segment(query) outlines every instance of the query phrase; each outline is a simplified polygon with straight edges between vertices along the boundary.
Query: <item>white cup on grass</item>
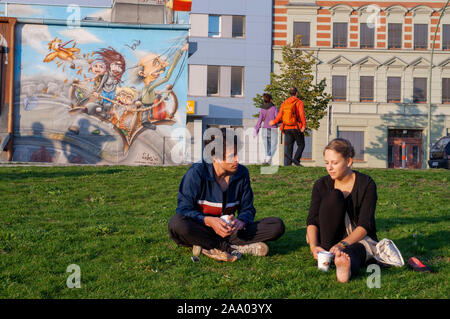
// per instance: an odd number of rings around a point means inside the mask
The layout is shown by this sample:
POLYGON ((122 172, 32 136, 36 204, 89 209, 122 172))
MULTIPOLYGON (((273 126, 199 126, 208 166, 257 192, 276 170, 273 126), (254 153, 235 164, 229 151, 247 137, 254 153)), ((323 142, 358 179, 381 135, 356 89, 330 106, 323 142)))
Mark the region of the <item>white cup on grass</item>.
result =
POLYGON ((332 253, 325 251, 320 251, 318 254, 318 269, 322 271, 327 272, 329 269, 333 255, 332 253))

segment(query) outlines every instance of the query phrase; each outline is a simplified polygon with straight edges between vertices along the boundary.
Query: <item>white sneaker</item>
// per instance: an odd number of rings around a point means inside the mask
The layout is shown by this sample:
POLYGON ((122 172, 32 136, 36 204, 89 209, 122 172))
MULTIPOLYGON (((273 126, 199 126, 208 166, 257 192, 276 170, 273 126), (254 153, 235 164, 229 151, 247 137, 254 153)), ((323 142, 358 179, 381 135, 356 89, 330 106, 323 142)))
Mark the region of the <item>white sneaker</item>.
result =
POLYGON ((249 254, 255 256, 266 256, 268 253, 269 249, 267 245, 263 242, 256 242, 258 243, 254 243, 245 245, 231 245, 232 249, 236 250, 242 254, 249 254))

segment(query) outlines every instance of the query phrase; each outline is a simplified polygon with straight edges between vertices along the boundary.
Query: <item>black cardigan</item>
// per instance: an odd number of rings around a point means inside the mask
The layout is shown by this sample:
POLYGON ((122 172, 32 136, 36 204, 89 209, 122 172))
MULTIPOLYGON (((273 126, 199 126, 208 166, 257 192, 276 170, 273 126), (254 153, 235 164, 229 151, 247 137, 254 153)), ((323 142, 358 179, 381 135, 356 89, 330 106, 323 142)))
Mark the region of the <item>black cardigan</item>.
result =
MULTIPOLYGON (((361 226, 367 231, 367 235, 377 241, 375 219, 375 213, 377 198, 376 184, 370 176, 356 171, 354 171, 356 175, 355 182, 351 194, 350 193, 346 199, 347 207, 347 212, 354 227, 361 226)), ((328 174, 316 181, 313 187, 309 212, 307 219, 307 225, 315 225, 319 228, 319 210, 322 198, 324 198, 328 193, 334 189, 334 182, 328 174)))

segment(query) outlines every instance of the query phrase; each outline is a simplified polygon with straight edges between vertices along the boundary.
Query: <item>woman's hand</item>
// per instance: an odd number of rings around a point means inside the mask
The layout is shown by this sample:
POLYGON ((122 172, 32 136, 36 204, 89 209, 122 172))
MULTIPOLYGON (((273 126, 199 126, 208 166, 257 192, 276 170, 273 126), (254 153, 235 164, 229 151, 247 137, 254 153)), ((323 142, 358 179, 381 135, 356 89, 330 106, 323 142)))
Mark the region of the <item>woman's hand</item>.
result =
POLYGON ((325 251, 325 249, 319 246, 314 246, 316 247, 310 247, 311 252, 316 260, 318 259, 318 253, 321 251, 325 251))
POLYGON ((330 252, 334 254, 335 256, 338 251, 343 251, 343 248, 338 244, 334 245, 330 250, 330 252))

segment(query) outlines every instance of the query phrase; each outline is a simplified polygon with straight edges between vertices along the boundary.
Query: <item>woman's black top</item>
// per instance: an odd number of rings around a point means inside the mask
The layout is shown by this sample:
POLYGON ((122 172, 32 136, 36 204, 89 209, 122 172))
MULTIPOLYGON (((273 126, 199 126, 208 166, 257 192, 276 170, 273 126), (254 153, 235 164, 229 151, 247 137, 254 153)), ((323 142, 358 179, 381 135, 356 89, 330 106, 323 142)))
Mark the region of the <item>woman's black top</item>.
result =
MULTIPOLYGON (((375 213, 377 198, 376 184, 370 176, 356 171, 354 171, 356 176, 353 188, 351 192, 346 199, 346 206, 349 217, 354 227, 361 226, 366 230, 368 236, 377 241, 375 219, 375 213)), ((307 225, 316 225, 319 229, 319 209, 321 204, 321 200, 330 192, 334 189, 334 182, 328 174, 316 181, 313 187, 311 200, 308 217, 307 218, 307 225)))

